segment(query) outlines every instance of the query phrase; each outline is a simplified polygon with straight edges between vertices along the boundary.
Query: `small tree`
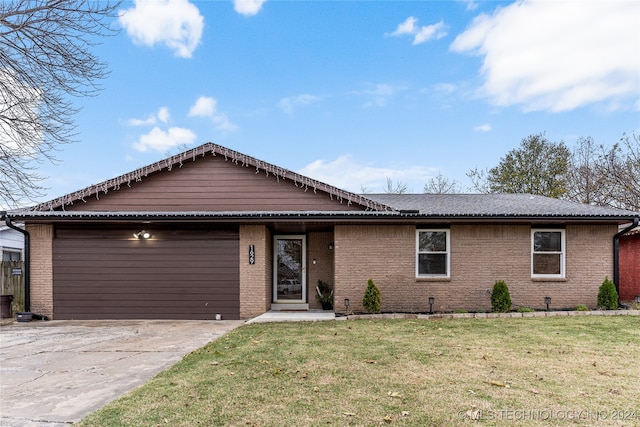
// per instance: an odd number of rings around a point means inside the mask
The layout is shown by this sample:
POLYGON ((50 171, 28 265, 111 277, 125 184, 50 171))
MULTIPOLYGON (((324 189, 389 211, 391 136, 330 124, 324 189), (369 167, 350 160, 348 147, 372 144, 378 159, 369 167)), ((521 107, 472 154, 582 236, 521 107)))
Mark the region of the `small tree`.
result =
POLYGON ((366 311, 370 313, 380 313, 380 304, 381 298, 379 290, 371 279, 369 279, 362 303, 366 311))
POLYGON ((618 307, 618 294, 615 287, 615 284, 606 277, 599 289, 597 300, 597 304, 599 308, 613 310, 618 307))
POLYGON ((508 312, 511 308, 512 304, 509 291, 507 286, 504 281, 498 281, 494 284, 491 296, 492 311, 496 312, 502 312, 500 313, 508 312))

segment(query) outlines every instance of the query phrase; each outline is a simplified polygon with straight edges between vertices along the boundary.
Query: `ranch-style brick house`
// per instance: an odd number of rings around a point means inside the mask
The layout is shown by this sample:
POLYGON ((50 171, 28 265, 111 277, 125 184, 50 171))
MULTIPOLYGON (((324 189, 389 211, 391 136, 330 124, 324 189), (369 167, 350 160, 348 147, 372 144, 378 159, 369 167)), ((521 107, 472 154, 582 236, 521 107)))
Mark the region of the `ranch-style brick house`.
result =
POLYGON ((383 312, 426 312, 433 297, 433 311, 491 310, 489 291, 498 279, 508 284, 514 307, 545 308, 545 297, 551 297, 551 308, 569 308, 581 304, 595 308, 598 289, 605 278, 618 275, 617 243, 622 234, 618 225, 637 222, 639 213, 585 205, 532 195, 465 194, 441 195, 417 194, 354 194, 218 145, 210 143, 26 210, 6 212, 4 221, 25 223, 29 257, 28 310, 53 319, 213 319, 219 313, 224 320, 250 318, 271 310, 304 310, 321 308, 315 297, 319 279, 334 287, 334 311, 338 314, 363 311, 362 298, 369 278, 380 288, 383 312))

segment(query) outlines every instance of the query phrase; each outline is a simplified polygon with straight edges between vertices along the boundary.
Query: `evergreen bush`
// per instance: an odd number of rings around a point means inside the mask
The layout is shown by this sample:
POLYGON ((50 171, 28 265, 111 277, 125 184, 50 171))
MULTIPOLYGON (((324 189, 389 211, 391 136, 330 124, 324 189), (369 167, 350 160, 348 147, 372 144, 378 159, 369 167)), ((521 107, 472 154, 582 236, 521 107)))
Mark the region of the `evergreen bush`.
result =
POLYGON ((597 300, 597 304, 599 308, 604 309, 612 310, 617 309, 618 305, 618 294, 615 287, 615 284, 606 277, 599 289, 597 300))
POLYGON ((362 303, 366 311, 370 313, 380 313, 380 304, 381 298, 379 290, 371 279, 369 279, 362 303))
POLYGON ((511 308, 512 304, 508 288, 504 281, 498 281, 494 284, 491 296, 492 311, 501 313, 508 312, 511 308))

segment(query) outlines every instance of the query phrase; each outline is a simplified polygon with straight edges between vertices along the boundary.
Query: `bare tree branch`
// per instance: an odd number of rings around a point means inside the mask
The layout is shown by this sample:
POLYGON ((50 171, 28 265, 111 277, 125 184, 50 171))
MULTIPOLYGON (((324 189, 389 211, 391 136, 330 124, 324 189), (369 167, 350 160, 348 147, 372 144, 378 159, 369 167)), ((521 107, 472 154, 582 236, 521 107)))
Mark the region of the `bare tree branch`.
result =
POLYGON ((101 61, 91 51, 101 37, 117 33, 109 25, 120 2, 81 0, 12 0, 0 2, 0 205, 17 206, 37 198, 42 190, 39 184, 43 178, 36 171, 38 163, 46 160, 56 162, 54 153, 59 145, 72 142, 76 134, 73 118, 78 110, 70 100, 70 96, 83 97, 96 95, 99 91, 98 81, 107 77, 107 64, 101 61))
POLYGON ((423 191, 424 193, 433 194, 455 194, 460 192, 457 181, 448 179, 440 173, 434 178, 431 178, 425 185, 423 191))

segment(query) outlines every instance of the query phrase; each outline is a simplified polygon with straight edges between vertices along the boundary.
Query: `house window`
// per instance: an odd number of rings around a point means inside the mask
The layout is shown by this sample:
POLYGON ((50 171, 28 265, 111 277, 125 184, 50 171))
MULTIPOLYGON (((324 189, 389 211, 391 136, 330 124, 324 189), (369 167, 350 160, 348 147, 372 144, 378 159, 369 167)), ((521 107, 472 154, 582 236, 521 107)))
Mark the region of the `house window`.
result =
POLYGON ((2 261, 20 261, 21 259, 21 251, 6 250, 2 250, 2 261))
POLYGON ((416 264, 416 273, 417 277, 449 277, 450 263, 450 241, 449 230, 417 230, 416 245, 417 249, 416 264))
POLYGON ((549 230, 539 229, 537 230, 532 230, 532 277, 553 278, 565 278, 565 230, 549 230))

